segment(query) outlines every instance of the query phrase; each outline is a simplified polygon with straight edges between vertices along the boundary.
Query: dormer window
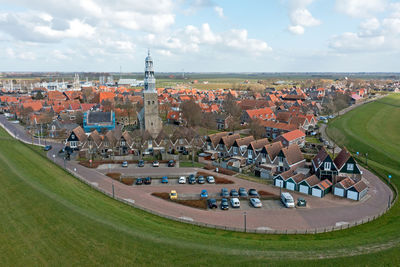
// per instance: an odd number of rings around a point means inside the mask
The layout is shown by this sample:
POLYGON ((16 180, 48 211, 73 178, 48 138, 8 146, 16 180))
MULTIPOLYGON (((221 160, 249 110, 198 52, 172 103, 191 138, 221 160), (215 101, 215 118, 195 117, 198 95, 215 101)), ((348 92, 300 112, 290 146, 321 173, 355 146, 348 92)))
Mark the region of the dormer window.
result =
POLYGON ((348 163, 347 166, 347 170, 349 171, 353 171, 354 169, 354 164, 350 163, 348 163))

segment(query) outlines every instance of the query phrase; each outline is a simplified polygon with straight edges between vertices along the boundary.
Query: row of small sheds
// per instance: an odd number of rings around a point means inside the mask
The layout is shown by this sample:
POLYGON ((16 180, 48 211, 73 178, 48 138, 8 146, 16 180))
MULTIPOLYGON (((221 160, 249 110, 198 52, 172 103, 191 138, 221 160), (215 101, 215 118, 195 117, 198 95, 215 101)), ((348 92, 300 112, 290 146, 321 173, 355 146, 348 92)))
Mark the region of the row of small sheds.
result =
POLYGON ((357 182, 348 177, 347 177, 342 180, 333 186, 333 194, 336 196, 343 197, 354 200, 360 200, 367 194, 368 190, 368 186, 362 181, 361 180, 357 182))
POLYGON ((322 198, 323 197, 330 192, 333 191, 334 195, 351 199, 355 200, 359 200, 367 194, 368 188, 365 183, 361 181, 355 182, 351 179, 347 177, 340 182, 333 186, 332 182, 328 179, 320 180, 316 175, 312 175, 307 177, 302 173, 296 173, 291 170, 278 174, 278 175, 274 177, 274 185, 278 187, 284 188, 293 191, 297 191, 301 193, 318 197, 322 198))
POLYGON ((281 187, 293 191, 298 191, 298 192, 322 198, 328 193, 329 193, 332 187, 332 183, 327 179, 321 181, 316 175, 312 175, 307 177, 302 173, 295 173, 291 170, 279 174, 274 177, 274 186, 281 187))

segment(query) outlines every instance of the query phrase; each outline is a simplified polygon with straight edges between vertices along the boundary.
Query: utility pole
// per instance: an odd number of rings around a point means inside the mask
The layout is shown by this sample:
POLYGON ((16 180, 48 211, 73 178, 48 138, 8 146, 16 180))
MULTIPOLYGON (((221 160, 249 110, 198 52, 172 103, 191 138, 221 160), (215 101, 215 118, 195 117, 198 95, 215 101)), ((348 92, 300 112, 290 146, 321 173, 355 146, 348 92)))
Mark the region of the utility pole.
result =
POLYGON ((112 180, 112 195, 114 199, 115 197, 115 192, 114 187, 114 183, 112 180))
POLYGON ((247 232, 247 220, 246 215, 247 215, 245 211, 244 214, 244 232, 247 232))

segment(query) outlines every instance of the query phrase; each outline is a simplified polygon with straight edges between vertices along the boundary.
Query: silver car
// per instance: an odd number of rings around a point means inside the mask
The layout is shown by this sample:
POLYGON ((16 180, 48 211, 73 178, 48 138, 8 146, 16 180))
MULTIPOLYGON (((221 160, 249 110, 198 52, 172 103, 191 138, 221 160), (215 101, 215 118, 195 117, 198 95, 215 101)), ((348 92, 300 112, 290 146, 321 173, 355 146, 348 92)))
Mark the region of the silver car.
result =
POLYGON ((250 198, 250 202, 253 207, 257 208, 261 208, 262 206, 262 201, 261 203, 260 199, 256 198, 250 198))

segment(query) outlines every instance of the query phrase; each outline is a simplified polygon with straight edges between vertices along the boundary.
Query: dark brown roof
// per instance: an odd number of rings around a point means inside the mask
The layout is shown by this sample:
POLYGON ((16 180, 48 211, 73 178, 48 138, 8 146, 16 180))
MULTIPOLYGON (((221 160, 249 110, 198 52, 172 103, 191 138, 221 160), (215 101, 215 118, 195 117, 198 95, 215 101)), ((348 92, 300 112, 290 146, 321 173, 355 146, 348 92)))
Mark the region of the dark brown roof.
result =
POLYGON ((285 148, 282 148, 282 151, 285 156, 286 159, 290 165, 301 161, 304 160, 304 157, 298 145, 296 144, 292 144, 285 148))
POLYGON ((282 173, 280 175, 283 179, 283 180, 287 181, 286 180, 293 176, 294 172, 294 171, 293 169, 289 169, 289 170, 282 173))
POLYGON ((72 130, 72 131, 78 139, 78 140, 82 142, 88 139, 87 138, 87 137, 82 127, 80 126, 77 127, 72 130))
POLYGON ((129 132, 125 131, 124 132, 122 135, 127 143, 127 144, 132 145, 133 141, 132 137, 130 136, 129 132))
POLYGON ((305 181, 310 185, 308 186, 312 186, 311 187, 319 183, 320 182, 319 178, 315 175, 311 175, 313 176, 310 176, 303 181, 305 181))
POLYGON ((367 188, 368 186, 362 181, 361 181, 357 182, 357 183, 353 185, 353 187, 356 191, 360 193, 361 192, 367 188))
POLYGON ((208 140, 212 143, 214 147, 219 144, 220 141, 223 136, 227 136, 228 134, 228 132, 222 132, 218 133, 212 134, 208 136, 208 140))
POLYGON ((248 136, 246 137, 240 138, 235 140, 234 143, 235 145, 235 142, 238 147, 245 146, 243 145, 247 146, 252 142, 254 141, 254 137, 252 136, 248 136))
POLYGON ((305 179, 305 175, 302 173, 299 173, 295 174, 295 175, 291 177, 295 182, 296 183, 298 183, 305 179))
POLYGON ((340 152, 336 157, 334 161, 335 164, 339 170, 343 167, 343 166, 348 160, 351 156, 351 155, 347 150, 346 148, 343 148, 340 152))
POLYGON ((326 151, 325 147, 322 147, 318 153, 313 159, 314 166, 316 166, 318 168, 322 163, 328 155, 327 151, 326 151))
POLYGON ((266 145, 265 148, 272 162, 274 160, 279 153, 283 146, 281 142, 279 141, 280 142, 276 142, 266 145))
POLYGON ((260 149, 266 145, 269 144, 268 138, 264 138, 262 139, 256 140, 251 142, 249 146, 249 149, 253 149, 254 150, 260 149))
POLYGON ((338 183, 345 189, 347 189, 354 185, 356 183, 353 180, 348 177, 347 177, 340 182, 338 183))
POLYGON ((240 135, 238 134, 233 134, 231 135, 223 136, 221 141, 222 141, 227 148, 228 149, 232 146, 236 139, 240 139, 240 135))
POLYGON ((96 145, 100 145, 101 141, 102 141, 102 137, 100 135, 97 130, 95 130, 91 132, 89 136, 89 138, 93 140, 96 145))
POLYGON ((289 123, 289 121, 291 117, 291 113, 289 112, 283 111, 285 112, 281 112, 277 113, 276 118, 277 121, 282 122, 289 123))
POLYGON ((300 126, 304 125, 304 123, 306 120, 306 118, 304 117, 293 117, 292 119, 291 117, 290 123, 296 125, 300 126))

